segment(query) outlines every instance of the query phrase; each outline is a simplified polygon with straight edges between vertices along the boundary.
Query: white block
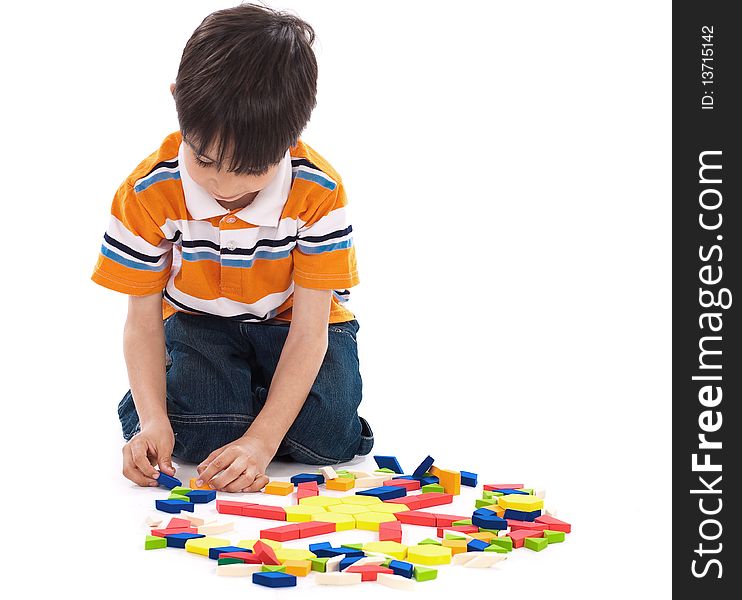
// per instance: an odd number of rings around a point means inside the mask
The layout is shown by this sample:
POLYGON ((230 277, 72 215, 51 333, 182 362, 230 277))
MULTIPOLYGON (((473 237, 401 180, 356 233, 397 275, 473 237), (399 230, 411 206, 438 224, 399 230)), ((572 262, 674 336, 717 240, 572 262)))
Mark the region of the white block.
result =
POLYGON ((228 522, 226 523, 216 523, 207 525, 203 525, 198 527, 198 533, 206 535, 215 535, 220 534, 234 530, 234 522, 228 522))
POLYGON ((340 555, 338 556, 332 557, 328 559, 325 564, 326 573, 327 572, 339 571, 339 565, 342 559, 345 558, 345 555, 340 555))
POLYGON ((384 555, 385 556, 365 556, 361 558, 357 561, 352 564, 358 566, 365 565, 380 565, 388 559, 391 558, 392 560, 396 560, 393 557, 384 555))
POLYGON ((326 479, 333 479, 337 478, 337 474, 333 468, 334 467, 328 466, 324 466, 319 469, 325 478, 326 479))
POLYGON ((467 543, 475 538, 468 534, 464 532, 453 530, 443 529, 442 531, 443 535, 443 539, 445 539, 445 534, 448 533, 457 536, 462 537, 466 539, 467 543))
POLYGON ((546 496, 546 490, 544 489, 538 489, 534 491, 534 495, 539 498, 544 499, 546 496))
POLYGON ((557 516, 557 510, 554 508, 546 508, 544 512, 545 515, 551 516, 556 518, 557 516))
MULTIPOLYGON (((479 555, 484 553, 481 552, 465 552, 461 553, 457 553, 452 556, 451 564, 463 565, 472 560, 476 558, 479 555)), ((495 554, 493 553, 487 553, 490 554, 495 554)))
POLYGON ((491 567, 497 563, 506 560, 507 556, 503 554, 491 552, 478 552, 479 556, 475 557, 464 564, 463 566, 467 568, 487 568, 491 567))
POLYGON ((316 583, 322 585, 349 585, 360 584, 362 581, 362 573, 355 573, 339 572, 335 572, 319 572, 315 573, 313 578, 316 583))
POLYGON ((371 488, 381 486, 385 482, 391 479, 391 476, 368 476, 370 477, 356 478, 355 481, 355 488, 371 488))
POLYGON ((382 573, 377 574, 377 582, 385 586, 398 589, 414 589, 415 585, 412 579, 409 579, 405 577, 394 574, 382 573))
POLYGON ((261 571, 262 565, 260 564, 255 564, 235 563, 233 564, 217 565, 217 575, 222 576, 245 577, 252 575, 253 573, 261 571))
POLYGON ((163 517, 162 517, 158 515, 148 515, 145 521, 148 527, 159 527, 163 520, 163 517))
POLYGON ((370 473, 362 471, 349 470, 345 470, 356 478, 364 478, 369 477, 372 475, 370 473))
POLYGON ((197 516, 194 514, 186 512, 181 513, 184 518, 188 519, 192 526, 198 527, 204 525, 217 522, 217 518, 213 516, 209 516, 205 517, 201 516, 197 516))

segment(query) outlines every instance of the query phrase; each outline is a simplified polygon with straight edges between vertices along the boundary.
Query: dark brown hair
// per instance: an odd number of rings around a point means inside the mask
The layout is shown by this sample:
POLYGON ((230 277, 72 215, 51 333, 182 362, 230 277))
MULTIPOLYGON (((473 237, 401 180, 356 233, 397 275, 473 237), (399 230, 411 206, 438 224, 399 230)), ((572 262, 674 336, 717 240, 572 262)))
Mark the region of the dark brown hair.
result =
POLYGON ((257 4, 244 3, 235 7, 217 11, 207 16, 194 32, 184 48, 175 83, 174 97, 182 136, 202 155, 214 144, 219 156, 209 156, 222 166, 227 152, 232 149, 228 170, 239 174, 262 175, 283 157, 287 149, 295 144, 306 125, 316 104, 316 92, 318 71, 316 58, 311 47, 315 36, 313 28, 296 16, 257 4))

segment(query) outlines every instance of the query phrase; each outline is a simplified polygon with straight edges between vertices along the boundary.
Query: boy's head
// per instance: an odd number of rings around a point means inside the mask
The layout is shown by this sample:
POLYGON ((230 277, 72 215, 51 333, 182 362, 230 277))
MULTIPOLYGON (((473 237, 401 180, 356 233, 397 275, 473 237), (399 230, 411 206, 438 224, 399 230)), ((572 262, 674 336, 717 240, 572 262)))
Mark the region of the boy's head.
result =
POLYGON ((187 168, 194 179, 214 195, 230 201, 261 189, 268 183, 288 148, 296 144, 316 105, 317 63, 311 46, 314 40, 314 31, 310 25, 295 16, 256 4, 242 4, 235 7, 217 11, 207 16, 194 32, 184 48, 175 83, 171 87, 188 161, 187 168))

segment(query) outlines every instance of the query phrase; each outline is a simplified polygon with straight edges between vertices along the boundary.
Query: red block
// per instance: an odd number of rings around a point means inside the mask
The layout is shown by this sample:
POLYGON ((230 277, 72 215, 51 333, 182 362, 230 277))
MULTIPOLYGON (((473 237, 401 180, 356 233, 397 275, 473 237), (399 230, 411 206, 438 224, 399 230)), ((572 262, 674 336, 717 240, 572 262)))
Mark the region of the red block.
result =
POLYGON ((275 506, 255 504, 251 504, 242 508, 242 516, 261 518, 285 521, 286 517, 285 509, 280 506, 275 506))
POLYGON ((384 573, 393 574, 393 570, 379 565, 359 565, 361 566, 351 565, 344 570, 344 572, 353 573, 362 573, 362 581, 376 581, 378 573, 384 573))
POLYGON ((297 496, 297 502, 303 498, 310 497, 318 495, 318 489, 306 488, 299 487, 296 492, 297 496))
POLYGON ((219 554, 219 558, 235 558, 240 560, 244 563, 253 564, 262 564, 261 559, 255 554, 250 552, 242 551, 237 551, 235 552, 223 552, 219 554))
POLYGON ((279 565, 280 563, 271 547, 263 542, 257 540, 253 547, 253 553, 263 564, 270 565, 279 565))
POLYGON ((172 518, 169 522, 166 527, 167 529, 180 528, 188 528, 193 527, 188 519, 176 518, 172 518))
POLYGON ((514 548, 519 548, 523 546, 525 538, 531 537, 532 538, 536 538, 543 537, 543 531, 523 530, 519 530, 515 531, 512 531, 506 535, 512 539, 514 548))
POLYGON ((404 479, 392 479, 384 482, 381 486, 393 486, 404 487, 406 490, 408 492, 420 489, 420 481, 416 480, 404 479))
POLYGON ((301 537, 299 525, 297 524, 292 524, 290 525, 281 526, 265 529, 260 531, 260 538, 283 542, 283 541, 299 539, 301 537))
POLYGON ((393 503, 403 504, 407 506, 411 510, 415 510, 420 508, 419 503, 418 496, 403 496, 405 497, 396 498, 384 501, 384 502, 393 503))
POLYGON ((396 520, 402 523, 425 526, 436 526, 436 518, 434 514, 422 511, 410 510, 412 511, 406 511, 395 513, 396 520))
POLYGON ((300 538, 306 538, 318 535, 322 535, 336 532, 336 523, 330 522, 308 521, 310 522, 300 522, 298 525, 300 532, 300 538))
POLYGON ((541 531, 551 528, 545 524, 536 522, 532 522, 516 520, 508 519, 507 521, 508 527, 510 527, 511 531, 518 530, 541 531))
POLYGON ((452 526, 453 522, 458 521, 469 519, 471 518, 471 515, 465 516, 461 516, 433 513, 436 518, 436 526, 441 527, 448 527, 452 526))
POLYGON ((483 490, 494 491, 498 491, 502 489, 520 489, 524 488, 524 484, 520 483, 514 484, 487 484, 483 485, 483 490))
POLYGON ((439 492, 429 492, 427 493, 423 493, 416 496, 418 503, 417 508, 423 508, 452 503, 453 495, 439 492))
POLYGON ((179 528, 169 528, 151 529, 151 536, 164 537, 169 534, 184 533, 198 533, 197 528, 193 527, 183 527, 179 528))
POLYGON ((318 491, 318 485, 317 481, 312 481, 308 482, 303 482, 299 483, 296 485, 297 489, 309 489, 313 490, 318 491))
POLYGON ((543 515, 536 518, 534 522, 547 525, 546 529, 554 531, 561 531, 567 533, 571 533, 571 524, 567 523, 556 518, 548 515, 543 515))
POLYGON ((471 525, 464 525, 462 526, 438 527, 437 532, 437 537, 444 538, 444 530, 449 531, 456 531, 464 533, 476 533, 480 530, 477 526, 471 525))
POLYGON ((217 512, 223 514, 242 515, 243 508, 253 505, 253 503, 240 502, 234 501, 220 500, 216 500, 216 506, 217 512))
POLYGON ((402 535, 401 522, 397 521, 392 522, 387 522, 379 524, 379 541, 393 541, 401 543, 402 539, 402 535))

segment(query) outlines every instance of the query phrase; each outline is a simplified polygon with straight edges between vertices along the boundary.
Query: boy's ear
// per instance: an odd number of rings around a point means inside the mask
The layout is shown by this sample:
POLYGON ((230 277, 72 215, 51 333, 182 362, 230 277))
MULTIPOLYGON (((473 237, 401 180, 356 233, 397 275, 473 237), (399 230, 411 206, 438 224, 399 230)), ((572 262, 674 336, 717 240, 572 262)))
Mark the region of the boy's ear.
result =
POLYGON ((174 95, 175 85, 175 83, 171 83, 170 86, 170 90, 172 95, 174 95))

